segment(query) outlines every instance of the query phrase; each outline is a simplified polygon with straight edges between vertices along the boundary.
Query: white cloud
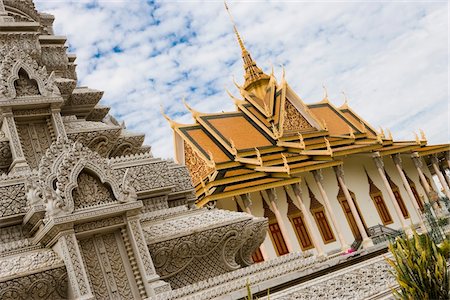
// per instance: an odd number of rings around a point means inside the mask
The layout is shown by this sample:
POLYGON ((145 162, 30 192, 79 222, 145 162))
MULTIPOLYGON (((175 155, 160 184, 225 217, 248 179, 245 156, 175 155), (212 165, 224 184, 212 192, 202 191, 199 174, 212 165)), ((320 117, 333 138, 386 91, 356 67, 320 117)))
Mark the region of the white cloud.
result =
MULTIPOLYGON (((341 90, 347 91, 352 108, 375 126, 391 127, 395 138, 413 139, 412 132, 422 128, 427 132, 430 143, 447 143, 450 135, 448 89, 448 2, 270 2, 247 2, 234 2, 229 5, 247 46, 260 67, 267 71, 274 65, 276 73, 280 73, 280 63, 285 65, 287 81, 307 104, 321 100, 323 82, 327 86, 331 101, 338 105, 343 102, 341 90)), ((193 122, 180 100, 184 96, 197 110, 210 112, 234 109, 224 89, 237 93, 232 81, 232 76, 242 83, 242 64, 238 47, 228 17, 221 1, 121 1, 63 1, 35 0, 37 7, 56 16, 56 33, 68 35, 70 47, 78 56, 77 64, 80 84, 106 91, 102 103, 111 106, 114 115, 127 123, 129 129, 145 133, 155 155, 165 157, 173 156, 172 132, 158 110, 161 103, 178 122, 193 122)))

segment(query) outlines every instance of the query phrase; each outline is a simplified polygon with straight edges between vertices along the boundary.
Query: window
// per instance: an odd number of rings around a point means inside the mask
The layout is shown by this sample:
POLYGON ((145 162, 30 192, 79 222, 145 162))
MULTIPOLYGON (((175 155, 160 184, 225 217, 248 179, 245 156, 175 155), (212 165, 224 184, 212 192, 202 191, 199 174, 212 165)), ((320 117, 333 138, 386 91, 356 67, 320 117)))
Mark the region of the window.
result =
POLYGON ((269 229, 273 244, 275 245, 275 249, 277 253, 278 256, 284 255, 288 253, 289 253, 283 236, 279 226, 277 222, 272 222, 274 223, 269 223, 269 229))
POLYGON ((392 219, 386 206, 383 198, 382 195, 378 194, 373 196, 373 201, 374 201, 378 212, 384 225, 385 225, 393 223, 392 219))
POLYGON ((316 210, 313 213, 317 224, 323 239, 325 243, 329 243, 335 241, 335 239, 332 231, 330 227, 323 208, 316 210))
POLYGON ((422 201, 414 185, 410 185, 412 192, 419 207, 419 208, 423 213, 424 207, 422 201))
POLYGON ((399 206, 401 211, 404 218, 409 218, 409 215, 407 209, 398 189, 394 189, 396 190, 393 190, 393 193, 399 206))
MULTIPOLYGON (((351 230, 353 235, 356 239, 360 239, 361 238, 361 234, 359 230, 358 226, 356 222, 355 217, 352 212, 349 204, 346 198, 344 197, 339 197, 338 199, 345 214, 346 218, 351 230)), ((356 207, 356 203, 354 200, 355 204, 355 208, 356 207)))
POLYGON ((307 250, 313 248, 313 245, 308 231, 303 219, 303 216, 299 214, 290 218, 292 224, 295 230, 297 237, 300 242, 300 243, 302 250, 307 250))
POLYGON ((252 257, 254 263, 256 263, 263 262, 264 260, 262 253, 259 247, 253 254, 252 257))

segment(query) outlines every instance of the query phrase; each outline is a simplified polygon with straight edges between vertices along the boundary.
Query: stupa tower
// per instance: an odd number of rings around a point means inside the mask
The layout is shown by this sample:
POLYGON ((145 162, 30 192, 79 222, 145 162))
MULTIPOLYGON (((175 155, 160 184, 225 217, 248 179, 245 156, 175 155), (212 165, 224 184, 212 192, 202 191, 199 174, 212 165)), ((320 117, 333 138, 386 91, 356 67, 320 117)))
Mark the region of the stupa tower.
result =
POLYGON ((193 204, 195 197, 191 180, 185 167, 152 156, 149 146, 143 145, 144 135, 127 131, 109 113, 109 107, 98 104, 104 92, 89 88, 77 86, 76 55, 66 53, 66 37, 54 35, 52 26, 54 17, 37 11, 31 0, 0 0, 0 267, 0 299, 33 299, 37 297, 48 299, 144 299, 251 264, 251 253, 260 245, 265 223, 264 219, 215 209, 207 210, 197 209, 193 204), (227 255, 208 256, 213 250, 227 255))

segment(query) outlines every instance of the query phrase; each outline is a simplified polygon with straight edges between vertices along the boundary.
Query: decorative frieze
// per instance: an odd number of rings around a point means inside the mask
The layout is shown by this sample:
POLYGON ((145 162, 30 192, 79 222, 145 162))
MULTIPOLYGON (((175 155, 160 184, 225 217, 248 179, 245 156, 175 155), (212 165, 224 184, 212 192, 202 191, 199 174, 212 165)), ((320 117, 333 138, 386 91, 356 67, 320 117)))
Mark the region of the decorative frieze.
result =
POLYGON ((63 265, 63 261, 61 259, 54 251, 47 249, 41 249, 39 250, 25 253, 21 253, 17 255, 2 257, 0 259, 0 281, 13 278, 27 274, 33 273, 40 270, 60 267, 63 265))
POLYGON ((28 299, 46 299, 51 300, 68 299, 68 286, 67 273, 65 267, 63 266, 55 269, 46 270, 25 276, 21 276, 11 280, 0 282, 0 298, 5 300, 28 299))

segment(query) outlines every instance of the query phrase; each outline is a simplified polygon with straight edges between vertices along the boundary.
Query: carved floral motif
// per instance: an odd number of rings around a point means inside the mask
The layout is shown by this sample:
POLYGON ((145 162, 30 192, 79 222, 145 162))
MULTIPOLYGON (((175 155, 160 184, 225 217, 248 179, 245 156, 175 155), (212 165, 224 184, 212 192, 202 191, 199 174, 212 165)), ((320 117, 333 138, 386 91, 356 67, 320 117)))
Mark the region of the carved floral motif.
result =
POLYGON ((23 213, 25 212, 26 201, 25 194, 25 189, 24 184, 16 184, 10 185, 0 187, 0 217, 9 216, 16 214, 23 213))
POLYGON ((195 184, 199 183, 200 179, 202 179, 207 175, 211 173, 215 169, 209 166, 208 166, 206 162, 193 150, 191 146, 184 142, 185 164, 188 169, 195 184))
POLYGON ((21 142, 23 151, 28 164, 32 169, 36 169, 38 166, 41 158, 49 147, 52 142, 52 136, 46 121, 40 122, 33 122, 21 123, 17 124, 17 127, 21 142))
POLYGON ((0 282, 0 299, 8 300, 27 299, 33 300, 44 299, 52 300, 67 299, 67 292, 68 288, 67 275, 66 271, 64 267, 60 267, 58 268, 44 271, 26 276, 19 277, 11 280, 0 282))
POLYGON ((97 178, 83 171, 79 176, 77 181, 78 187, 73 191, 73 195, 74 205, 75 209, 79 209, 91 206, 94 206, 114 202, 114 197, 111 191, 97 178))
POLYGON ((283 130, 286 131, 294 131, 299 132, 313 130, 314 128, 297 109, 288 99, 286 99, 284 113, 284 119, 283 130))

